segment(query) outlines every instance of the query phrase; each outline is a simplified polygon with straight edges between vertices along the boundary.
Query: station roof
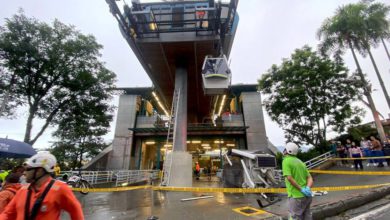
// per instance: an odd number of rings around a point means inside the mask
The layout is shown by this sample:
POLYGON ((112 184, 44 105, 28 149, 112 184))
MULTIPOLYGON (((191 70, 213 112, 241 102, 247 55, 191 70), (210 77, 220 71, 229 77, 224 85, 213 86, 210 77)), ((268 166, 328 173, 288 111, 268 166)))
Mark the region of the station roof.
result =
MULTIPOLYGON (((110 10, 118 21, 121 32, 153 83, 155 92, 168 112, 171 108, 172 99, 174 91, 176 68, 180 59, 187 69, 188 78, 187 93, 188 123, 199 123, 206 117, 210 117, 215 99, 204 94, 202 83, 202 68, 205 57, 210 56, 217 57, 222 53, 228 57, 231 49, 238 23, 239 18, 236 12, 238 0, 210 1, 206 0, 196 1, 146 1, 132 2, 132 7, 125 5, 121 11, 114 0, 107 0, 110 10), (204 19, 196 17, 200 2, 207 15, 204 19), (164 7, 154 5, 154 3, 162 3, 164 7), (202 24, 208 24, 204 28, 202 24)), ((149 92, 146 88, 137 88, 124 91, 128 94, 139 92, 145 95, 149 92)))

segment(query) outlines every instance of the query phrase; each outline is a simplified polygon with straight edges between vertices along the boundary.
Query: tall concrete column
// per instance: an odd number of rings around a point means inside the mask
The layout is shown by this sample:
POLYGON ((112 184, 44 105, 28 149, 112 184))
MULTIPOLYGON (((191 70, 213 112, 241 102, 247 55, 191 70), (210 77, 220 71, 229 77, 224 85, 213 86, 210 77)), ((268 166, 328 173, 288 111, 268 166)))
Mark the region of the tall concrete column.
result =
POLYGON ((175 133, 174 137, 175 144, 174 151, 186 151, 187 149, 186 143, 187 139, 187 81, 188 75, 186 67, 183 65, 177 66, 175 76, 175 90, 178 91, 180 90, 179 98, 179 102, 177 106, 177 113, 176 118, 175 133))
POLYGON ((131 148, 133 140, 133 131, 130 131, 129 128, 133 128, 135 124, 136 116, 136 107, 137 95, 121 95, 119 99, 119 103, 116 124, 115 133, 113 143, 113 148, 108 158, 107 170, 112 170, 129 169, 130 167, 131 148))
POLYGON ((187 86, 187 77, 188 79, 187 64, 178 62, 176 67, 175 78, 175 90, 180 90, 179 101, 177 106, 177 110, 174 139, 174 143, 175 143, 173 152, 171 153, 172 159, 172 164, 171 168, 169 186, 186 187, 192 187, 192 155, 187 152, 187 86))
POLYGON ((257 150, 262 151, 265 153, 271 153, 268 147, 268 143, 266 133, 263 113, 260 93, 256 92, 242 92, 241 95, 245 125, 249 127, 246 132, 248 150, 257 150))

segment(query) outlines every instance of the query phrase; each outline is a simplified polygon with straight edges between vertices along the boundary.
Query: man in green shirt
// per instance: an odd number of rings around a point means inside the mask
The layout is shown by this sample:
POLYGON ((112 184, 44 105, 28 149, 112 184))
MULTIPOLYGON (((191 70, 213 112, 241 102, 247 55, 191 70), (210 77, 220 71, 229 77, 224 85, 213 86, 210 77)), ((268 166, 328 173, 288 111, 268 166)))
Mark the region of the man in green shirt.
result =
POLYGON ((284 152, 283 152, 285 156, 283 160, 282 167, 283 175, 285 179, 288 196, 288 203, 290 215, 290 219, 311 220, 312 218, 310 207, 312 200, 312 193, 310 189, 313 184, 313 180, 305 164, 299 159, 296 156, 298 152, 299 148, 296 144, 292 143, 287 143, 284 152))

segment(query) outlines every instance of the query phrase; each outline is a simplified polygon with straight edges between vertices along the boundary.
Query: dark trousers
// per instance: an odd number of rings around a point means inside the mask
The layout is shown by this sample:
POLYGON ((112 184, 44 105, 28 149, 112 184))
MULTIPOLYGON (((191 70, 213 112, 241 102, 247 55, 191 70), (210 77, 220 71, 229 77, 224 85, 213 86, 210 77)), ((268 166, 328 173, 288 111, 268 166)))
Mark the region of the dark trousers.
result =
MULTIPOLYGON (((357 170, 359 165, 360 169, 364 169, 363 168, 362 160, 360 159, 355 159, 354 161, 354 165, 356 170, 357 170)), ((352 157, 355 158, 361 158, 361 155, 359 154, 352 154, 352 157)))
MULTIPOLYGON (((384 156, 383 151, 381 150, 372 150, 371 152, 373 157, 379 157, 384 156)), ((377 162, 379 167, 383 167, 384 165, 383 166, 384 159, 374 159, 374 161, 376 164, 377 162)))
MULTIPOLYGON (((339 158, 346 158, 347 157, 345 153, 343 152, 338 152, 339 158)), ((341 163, 344 164, 348 164, 348 161, 346 160, 341 160, 341 163)))

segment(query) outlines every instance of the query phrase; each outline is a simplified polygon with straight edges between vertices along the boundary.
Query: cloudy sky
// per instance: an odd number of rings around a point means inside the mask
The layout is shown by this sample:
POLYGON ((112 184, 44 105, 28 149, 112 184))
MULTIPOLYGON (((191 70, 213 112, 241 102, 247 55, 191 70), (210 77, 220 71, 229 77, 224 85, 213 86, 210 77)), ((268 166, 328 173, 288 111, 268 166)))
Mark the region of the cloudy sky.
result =
MULTIPOLYGON (((324 19, 333 15, 338 6, 358 1, 351 0, 240 0, 238 8, 240 21, 230 57, 234 84, 241 83, 253 84, 274 64, 280 64, 283 58, 288 58, 295 48, 300 48, 306 44, 315 48, 319 42, 315 33, 322 23, 324 19)), ((106 62, 106 66, 117 74, 117 87, 152 86, 151 82, 120 33, 116 21, 109 11, 108 6, 104 0, 12 0, 0 6, 0 25, 4 25, 5 19, 16 13, 22 7, 26 15, 50 23, 56 18, 64 23, 73 25, 84 34, 93 34, 104 48, 101 52, 103 61, 106 62)), ((373 84, 374 91, 373 96, 378 109, 382 114, 388 116, 390 112, 371 64, 367 58, 359 57, 363 70, 373 84)), ((19 110, 19 120, 0 120, 0 137, 6 137, 23 140, 25 127, 26 115, 24 111, 19 110)), ((386 56, 383 48, 379 47, 373 53, 384 81, 390 92, 390 63, 386 56)), ((265 115, 267 135, 275 145, 283 145, 285 140, 282 130, 265 115)), ((51 140, 51 130, 47 130, 34 146, 39 148, 49 147, 51 140)), ((356 69, 349 51, 345 55, 346 62, 351 71, 356 69)), ((114 120, 111 127, 111 131, 106 137, 107 142, 113 139, 114 120)), ((367 111, 364 122, 372 121, 372 115, 367 111)), ((36 122, 37 128, 40 122, 36 122)), ((117 105, 117 98, 114 103, 117 105)))

